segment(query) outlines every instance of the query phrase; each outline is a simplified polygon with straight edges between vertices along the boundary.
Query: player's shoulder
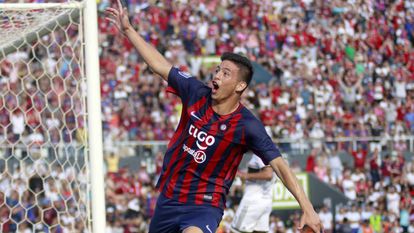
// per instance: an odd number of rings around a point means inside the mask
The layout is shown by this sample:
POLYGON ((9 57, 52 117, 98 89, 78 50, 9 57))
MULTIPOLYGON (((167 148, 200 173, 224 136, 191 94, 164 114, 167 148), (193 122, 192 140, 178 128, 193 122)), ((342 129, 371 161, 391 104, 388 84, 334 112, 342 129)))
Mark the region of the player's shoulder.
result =
POLYGON ((191 78, 195 78, 194 76, 187 72, 180 69, 179 67, 173 66, 170 71, 169 75, 172 76, 177 76, 181 78, 189 79, 191 78))
POLYGON ((172 67, 169 74, 169 82, 173 81, 180 84, 184 84, 184 85, 189 87, 192 89, 196 89, 201 92, 204 93, 212 90, 211 89, 211 88, 203 82, 196 77, 187 72, 182 70, 177 67, 172 67))
POLYGON ((253 112, 243 105, 240 111, 240 112, 243 116, 244 119, 249 120, 258 120, 258 119, 253 113, 253 112))
POLYGON ((252 126, 257 126, 257 124, 261 125, 261 121, 247 108, 244 105, 240 112, 241 115, 242 113, 242 118, 244 122, 247 126, 251 125, 252 126))

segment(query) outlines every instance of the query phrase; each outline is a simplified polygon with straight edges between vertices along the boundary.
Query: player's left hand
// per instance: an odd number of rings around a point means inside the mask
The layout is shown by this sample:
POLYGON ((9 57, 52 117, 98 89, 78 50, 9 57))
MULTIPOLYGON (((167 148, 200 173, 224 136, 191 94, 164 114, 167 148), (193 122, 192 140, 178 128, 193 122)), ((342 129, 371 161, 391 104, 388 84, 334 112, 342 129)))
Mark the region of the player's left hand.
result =
POLYGON ((246 180, 247 176, 247 173, 241 171, 237 171, 237 174, 235 174, 239 177, 241 178, 239 179, 246 180))
POLYGON ((303 215, 302 215, 300 220, 300 224, 298 228, 299 232, 300 230, 301 232, 305 225, 309 227, 316 233, 323 233, 323 226, 319 217, 317 213, 312 209, 313 210, 308 211, 304 211, 303 215))
POLYGON ((123 33, 125 36, 125 32, 132 27, 129 20, 128 12, 127 8, 122 6, 121 1, 122 0, 117 0, 117 4, 118 8, 114 8, 108 7, 105 12, 109 16, 105 18, 115 25, 119 32, 123 33))

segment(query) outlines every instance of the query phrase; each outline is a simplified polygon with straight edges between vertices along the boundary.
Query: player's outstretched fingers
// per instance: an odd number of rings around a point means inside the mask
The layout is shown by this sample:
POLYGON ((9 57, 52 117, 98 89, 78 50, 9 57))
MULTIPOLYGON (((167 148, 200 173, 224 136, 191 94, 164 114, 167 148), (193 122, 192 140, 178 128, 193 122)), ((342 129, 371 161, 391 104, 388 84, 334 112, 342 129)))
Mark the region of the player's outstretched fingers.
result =
POLYGON ((300 232, 303 233, 315 233, 314 230, 306 225, 302 228, 301 228, 300 232))
POLYGON ((124 7, 123 8, 122 4, 120 0, 117 0, 118 4, 118 8, 121 14, 123 13, 124 7))
POLYGON ((321 233, 323 232, 323 228, 321 223, 320 220, 316 222, 314 221, 309 221, 311 222, 310 224, 307 218, 309 216, 302 216, 300 220, 300 223, 298 229, 301 233, 321 233))
POLYGON ((116 18, 118 15, 118 13, 115 9, 111 8, 107 8, 105 11, 106 14, 114 18, 116 18))

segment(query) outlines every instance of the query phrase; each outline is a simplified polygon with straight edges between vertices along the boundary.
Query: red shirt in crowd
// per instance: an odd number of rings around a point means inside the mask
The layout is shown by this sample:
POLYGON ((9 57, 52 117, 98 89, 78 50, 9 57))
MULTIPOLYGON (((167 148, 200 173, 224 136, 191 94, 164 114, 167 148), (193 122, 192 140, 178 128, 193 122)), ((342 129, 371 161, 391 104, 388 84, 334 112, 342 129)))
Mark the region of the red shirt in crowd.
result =
POLYGON ((357 150, 359 151, 354 151, 353 150, 352 155, 354 158, 354 165, 355 169, 364 169, 364 167, 367 155, 367 151, 363 150, 357 150))
POLYGON ((307 159, 306 167, 305 171, 306 169, 306 172, 314 172, 314 171, 316 164, 315 156, 313 155, 309 155, 307 159))

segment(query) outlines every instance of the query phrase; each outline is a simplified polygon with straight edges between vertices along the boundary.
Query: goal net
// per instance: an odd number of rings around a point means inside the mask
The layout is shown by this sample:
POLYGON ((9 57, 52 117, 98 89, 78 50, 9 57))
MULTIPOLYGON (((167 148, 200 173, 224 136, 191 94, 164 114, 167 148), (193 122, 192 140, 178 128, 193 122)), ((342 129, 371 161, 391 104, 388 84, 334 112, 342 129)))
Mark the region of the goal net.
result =
POLYGON ((89 127, 88 123, 87 80, 85 57, 85 32, 83 12, 84 5, 80 1, 57 4, 0 4, 0 232, 92 232, 92 212, 91 175, 88 136, 89 127))

